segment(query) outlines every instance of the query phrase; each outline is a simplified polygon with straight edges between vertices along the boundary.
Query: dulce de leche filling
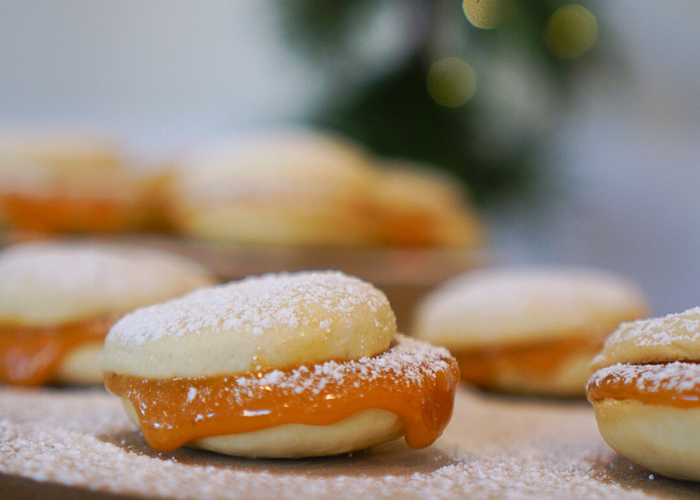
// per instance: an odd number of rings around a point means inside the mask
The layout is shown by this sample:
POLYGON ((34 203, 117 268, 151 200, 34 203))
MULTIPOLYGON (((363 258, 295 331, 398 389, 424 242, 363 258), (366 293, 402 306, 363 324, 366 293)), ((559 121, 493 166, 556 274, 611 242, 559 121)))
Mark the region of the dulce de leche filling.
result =
POLYGON ((113 200, 83 199, 61 196, 57 196, 44 198, 36 197, 31 198, 19 195, 5 194, 0 201, 4 214, 11 226, 17 228, 48 232, 77 231, 93 231, 112 232, 127 229, 133 217, 132 211, 122 203, 113 200))
POLYGON ((695 408, 700 407, 700 365, 693 362, 673 362, 654 364, 625 364, 619 363, 599 370, 589 379, 587 399, 592 403, 600 402, 606 399, 621 400, 636 400, 645 404, 670 406, 680 408, 695 408))
POLYGON ((333 361, 281 370, 275 369, 238 375, 191 378, 149 379, 112 373, 106 374, 105 386, 111 393, 128 399, 135 408, 143 435, 148 444, 157 450, 170 451, 198 438, 251 432, 286 424, 327 425, 336 423, 364 409, 382 409, 396 414, 405 421, 405 441, 413 448, 427 447, 440 436, 451 417, 459 373, 457 363, 446 350, 402 338, 387 351, 377 356, 345 361, 333 361))
POLYGON ((10 324, 0 324, 0 381, 14 384, 30 386, 53 382, 57 368, 68 353, 82 344, 103 340, 114 321, 115 317, 102 317, 89 320, 45 327, 10 324))
POLYGON ((531 377, 543 379, 555 374, 560 367, 574 356, 588 355, 592 358, 600 349, 602 345, 602 339, 597 335, 592 336, 579 336, 572 338, 547 340, 535 343, 505 346, 491 346, 467 351, 455 354, 461 370, 462 378, 480 387, 489 388, 493 386, 499 378, 500 374, 507 371, 525 374, 531 377))

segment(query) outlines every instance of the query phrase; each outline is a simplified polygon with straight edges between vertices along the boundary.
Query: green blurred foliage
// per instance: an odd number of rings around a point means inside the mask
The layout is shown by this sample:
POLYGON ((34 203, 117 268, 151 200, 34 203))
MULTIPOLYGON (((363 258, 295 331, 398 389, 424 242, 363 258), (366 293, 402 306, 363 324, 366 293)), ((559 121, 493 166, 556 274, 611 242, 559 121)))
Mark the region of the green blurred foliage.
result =
MULTIPOLYGON (((483 202, 503 192, 520 191, 537 183, 544 171, 537 163, 538 154, 576 99, 576 82, 585 72, 608 71, 612 54, 603 47, 607 34, 599 35, 593 50, 574 60, 560 59, 548 49, 545 34, 548 22, 554 11, 569 2, 558 0, 506 0, 503 4, 501 22, 496 28, 487 30, 474 27, 464 14, 460 0, 277 0, 284 37, 309 60, 326 80, 327 95, 319 96, 318 104, 306 118, 310 123, 342 132, 358 140, 380 155, 407 158, 439 166, 457 175, 467 183, 477 201, 483 202), (478 87, 475 97, 459 108, 440 107, 426 90, 426 79, 429 69, 437 60, 451 56, 459 57, 471 65, 477 74, 478 87), (381 32, 384 26, 393 27, 401 42, 389 55, 372 62, 372 45, 365 42, 368 31, 381 32)), ((600 28, 600 14, 591 2, 581 3, 596 16, 600 28)), ((380 43, 375 46, 376 52, 384 50, 380 43)))

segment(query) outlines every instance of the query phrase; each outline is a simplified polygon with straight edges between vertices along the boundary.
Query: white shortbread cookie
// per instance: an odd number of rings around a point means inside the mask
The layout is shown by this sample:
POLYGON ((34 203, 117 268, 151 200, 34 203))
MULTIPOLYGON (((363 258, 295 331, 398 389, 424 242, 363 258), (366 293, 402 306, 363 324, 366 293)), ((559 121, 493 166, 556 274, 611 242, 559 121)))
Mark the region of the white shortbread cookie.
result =
POLYGON ((637 364, 689 360, 700 361, 700 307, 696 307, 680 313, 670 314, 666 316, 623 323, 606 339, 603 351, 595 358, 593 368, 596 369, 618 363, 632 363, 637 364))
POLYGON ((687 480, 700 481, 700 434, 697 430, 700 419, 700 408, 678 408, 671 406, 647 404, 632 399, 618 400, 609 398, 594 404, 596 417, 601 434, 607 443, 620 454, 654 471, 669 477, 687 480))
POLYGON ((141 306, 158 302, 214 282, 210 273, 194 262, 163 252, 127 246, 48 242, 17 245, 0 251, 0 322, 30 326, 54 326, 106 316, 118 316, 141 306))
POLYGON ((102 350, 103 342, 90 342, 78 346, 71 350, 59 364, 56 371, 54 379, 55 382, 62 385, 90 385, 100 383, 103 379, 103 375, 99 367, 98 361, 102 350))
POLYGON ((308 187, 333 186, 340 188, 344 185, 358 186, 365 185, 372 171, 367 154, 358 144, 334 135, 313 130, 291 129, 256 133, 242 136, 238 139, 212 147, 191 159, 192 167, 183 171, 187 175, 185 179, 194 184, 181 186, 188 200, 206 203, 243 199, 250 195, 250 188, 257 188, 263 191, 277 188, 279 193, 308 187), (243 185, 223 185, 215 181, 224 179, 241 181, 243 185))
POLYGON ((43 165, 52 171, 69 175, 73 173, 78 174, 96 170, 105 171, 112 170, 122 162, 119 147, 108 138, 83 133, 78 131, 69 133, 44 130, 25 131, 0 129, 0 178, 4 178, 4 174, 14 172, 21 173, 28 167, 43 165))
POLYGON ((594 354, 589 346, 585 346, 579 351, 561 359, 557 366, 551 372, 543 373, 524 370, 518 366, 510 366, 503 362, 499 364, 499 371, 495 374, 490 388, 513 394, 550 396, 559 397, 581 397, 584 393, 584 383, 590 375, 590 361, 594 354))
POLYGON ((437 344, 444 345, 455 352, 492 345, 513 345, 566 338, 599 336, 603 338, 621 322, 643 316, 647 309, 646 301, 639 289, 628 281, 606 272, 587 269, 532 267, 514 268, 500 267, 473 271, 445 283, 425 298, 418 308, 414 318, 414 335, 437 344))
POLYGON ((179 298, 138 310, 124 317, 111 328, 106 340, 101 365, 102 371, 148 378, 195 377, 242 373, 270 368, 282 368, 332 359, 345 360, 374 355, 387 350, 396 332, 395 316, 385 295, 370 284, 338 272, 309 272, 293 274, 272 274, 199 290, 179 298))
POLYGON ((190 212, 179 219, 187 235, 212 240, 272 244, 352 247, 368 245, 370 234, 363 219, 341 205, 326 207, 318 206, 305 210, 298 205, 290 210, 289 206, 279 206, 259 204, 233 206, 229 204, 190 212))
POLYGON ((373 219, 377 229, 377 240, 387 245, 430 246, 452 246, 475 247, 483 244, 486 239, 485 229, 465 196, 466 188, 458 179, 443 173, 433 167, 405 162, 394 161, 381 164, 377 170, 377 182, 374 189, 376 209, 373 219))
POLYGON ((187 162, 186 166, 174 172, 171 194, 175 221, 181 231, 189 235, 211 239, 273 244, 324 245, 354 246, 367 244, 372 236, 367 226, 367 215, 370 209, 365 194, 373 185, 374 171, 365 153, 358 145, 329 134, 310 130, 294 129, 251 134, 211 149, 187 162))
MULTIPOLYGON (((404 433, 405 422, 394 413, 377 409, 361 410, 335 424, 321 426, 298 424, 285 424, 253 432, 206 437, 195 440, 186 446, 203 449, 234 456, 241 456, 255 458, 294 458, 336 455, 366 448, 388 441, 400 438, 404 433)), ((131 402, 125 398, 120 398, 123 406, 129 418, 136 426, 140 426, 136 412, 131 402)))

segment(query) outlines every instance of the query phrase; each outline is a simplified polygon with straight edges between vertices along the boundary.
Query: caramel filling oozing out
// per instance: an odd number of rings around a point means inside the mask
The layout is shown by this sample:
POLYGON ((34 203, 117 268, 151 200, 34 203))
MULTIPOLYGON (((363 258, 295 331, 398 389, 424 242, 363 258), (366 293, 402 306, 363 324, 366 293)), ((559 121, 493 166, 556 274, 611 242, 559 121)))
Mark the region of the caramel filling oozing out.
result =
POLYGON ((506 371, 522 373, 534 378, 545 379, 555 374, 560 367, 573 356, 590 353, 591 358, 602 348, 602 340, 599 335, 589 336, 578 336, 573 338, 549 340, 523 345, 501 346, 487 347, 454 354, 458 361, 463 379, 468 381, 479 387, 490 388, 494 386, 500 374, 506 371))
POLYGON ((0 381, 14 384, 30 386, 53 382, 57 368, 68 352, 81 344, 103 340, 115 319, 114 317, 102 317, 91 320, 47 327, 34 327, 11 324, 0 324, 0 381))
POLYGON ((148 444, 157 450, 170 451, 198 438, 251 432, 285 424, 327 425, 336 423, 363 409, 382 409, 398 414, 406 423, 405 440, 410 447, 419 448, 427 447, 440 436, 451 417, 455 392, 459 379, 459 371, 455 360, 446 356, 438 369, 430 369, 428 361, 420 362, 421 366, 378 366, 368 370, 366 363, 336 361, 342 368, 342 377, 329 376, 323 372, 328 363, 313 366, 236 375, 194 378, 148 379, 111 373, 106 375, 105 386, 112 394, 129 399, 136 410, 143 435, 148 444))
POLYGON ((684 377, 682 373, 670 373, 667 368, 672 365, 666 364, 620 365, 620 370, 624 370, 624 375, 612 366, 603 377, 594 377, 588 387, 587 399, 593 404, 607 399, 622 400, 632 399, 650 405, 661 405, 679 408, 700 408, 700 368, 697 363, 683 362, 694 369, 684 377))
POLYGON ((88 199, 84 200, 66 197, 29 198, 19 195, 5 194, 0 201, 2 208, 9 225, 18 229, 26 229, 46 232, 85 231, 114 232, 129 229, 134 216, 131 210, 119 202, 106 200, 88 199))

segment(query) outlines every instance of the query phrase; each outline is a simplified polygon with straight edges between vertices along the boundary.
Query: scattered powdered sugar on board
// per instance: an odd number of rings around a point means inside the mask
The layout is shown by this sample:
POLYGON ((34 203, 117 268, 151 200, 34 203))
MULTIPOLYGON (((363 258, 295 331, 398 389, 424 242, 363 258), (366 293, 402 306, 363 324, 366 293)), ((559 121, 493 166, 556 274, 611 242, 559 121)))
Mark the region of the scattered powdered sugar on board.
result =
MULTIPOLYGON (((700 487, 691 483, 671 481, 656 475, 653 482, 648 479, 649 472, 616 455, 599 437, 591 407, 584 403, 535 401, 484 395, 461 389, 457 395, 454 419, 440 440, 425 450, 411 450, 398 441, 367 451, 339 457, 302 460, 259 460, 241 459, 185 448, 168 453, 158 453, 148 447, 127 420, 117 400, 100 390, 23 390, 0 387, 0 473, 46 482, 45 498, 51 498, 51 483, 145 498, 210 499, 256 498, 263 499, 354 499, 360 498, 443 499, 613 499, 686 498, 700 494, 700 487)), ((0 476, 0 492, 5 487, 0 476)))
POLYGON ((283 273, 253 277, 223 285, 201 289, 178 298, 156 305, 139 309, 125 316, 111 328, 110 335, 117 341, 139 345, 167 336, 176 337, 189 333, 198 333, 204 329, 214 332, 236 329, 241 329, 257 335, 281 325, 291 328, 308 325, 310 321, 320 319, 319 310, 327 316, 319 321, 321 329, 328 329, 335 315, 341 321, 350 321, 354 312, 360 308, 368 308, 372 313, 388 306, 388 300, 382 292, 367 282, 336 271, 319 272, 283 273))
POLYGON ((629 364, 619 363, 597 370, 589 381, 588 386, 595 386, 606 380, 616 384, 629 385, 633 384, 648 392, 671 391, 696 391, 700 396, 700 364, 684 362, 672 362, 659 364, 629 364))

